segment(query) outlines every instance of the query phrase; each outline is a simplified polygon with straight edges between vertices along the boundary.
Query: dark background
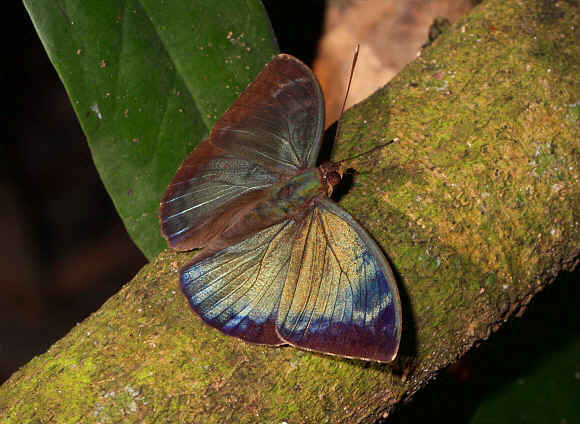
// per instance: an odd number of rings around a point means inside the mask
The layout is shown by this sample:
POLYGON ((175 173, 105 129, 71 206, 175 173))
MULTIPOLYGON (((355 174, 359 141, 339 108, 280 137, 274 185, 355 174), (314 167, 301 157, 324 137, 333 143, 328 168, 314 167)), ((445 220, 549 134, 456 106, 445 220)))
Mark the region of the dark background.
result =
MULTIPOLYGON (((75 325, 97 309, 135 275, 148 261, 131 240, 106 191, 94 166, 86 140, 64 88, 45 51, 21 1, 3 2, 0 33, 2 68, 0 163, 0 383, 35 356, 44 352, 75 325)), ((266 0, 265 4, 277 30, 288 35, 280 38, 281 50, 296 56, 309 63, 314 59, 316 42, 323 28, 324 1, 278 2, 266 0)))
MULTIPOLYGON (((65 91, 40 42, 22 3, 4 2, 1 23, 2 87, 0 155, 0 384, 35 355, 43 353, 75 325, 97 309, 148 261, 130 239, 103 186, 91 158, 88 146, 65 91)), ((522 318, 513 318, 486 342, 474 349, 421 392, 407 408, 403 408, 389 419, 395 422, 423 422, 426 411, 434 411, 446 422, 467 422, 483 395, 500 387, 518 375, 530 369, 547 355, 580 333, 580 284, 580 273, 566 275, 535 298, 522 318)), ((310 64, 316 53, 316 43, 323 29, 324 1, 277 2, 272 0, 264 2, 272 21, 282 51, 296 56, 310 64)))
POLYGON ((129 237, 95 169, 86 140, 63 86, 48 58, 22 3, 18 0, 2 3, 1 26, 2 87, 0 157, 0 382, 4 380, 33 357, 44 352, 75 325, 97 309, 141 268, 147 261, 129 237))

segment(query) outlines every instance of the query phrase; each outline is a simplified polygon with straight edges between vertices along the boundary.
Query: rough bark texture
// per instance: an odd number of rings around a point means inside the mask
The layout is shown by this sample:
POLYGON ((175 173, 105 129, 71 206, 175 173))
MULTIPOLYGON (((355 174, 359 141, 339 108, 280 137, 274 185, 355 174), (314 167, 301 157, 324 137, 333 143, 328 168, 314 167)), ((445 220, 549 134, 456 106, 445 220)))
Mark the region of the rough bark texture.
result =
POLYGON ((580 7, 577 1, 522 0, 518 1, 493 0, 473 9, 395 78, 390 84, 347 113, 334 158, 352 156, 392 138, 399 139, 388 147, 350 162, 360 173, 340 203, 364 224, 386 252, 397 274, 403 301, 404 323, 402 349, 394 364, 380 365, 314 354, 295 349, 252 346, 221 335, 194 318, 177 286, 177 265, 186 262, 188 254, 165 253, 145 268, 113 298, 44 354, 25 366, 0 388, 0 419, 14 422, 47 421, 71 422, 132 420, 186 422, 370 422, 388 413, 400 399, 416 391, 441 369, 488 335, 562 270, 574 268, 580 253, 580 84, 580 7))

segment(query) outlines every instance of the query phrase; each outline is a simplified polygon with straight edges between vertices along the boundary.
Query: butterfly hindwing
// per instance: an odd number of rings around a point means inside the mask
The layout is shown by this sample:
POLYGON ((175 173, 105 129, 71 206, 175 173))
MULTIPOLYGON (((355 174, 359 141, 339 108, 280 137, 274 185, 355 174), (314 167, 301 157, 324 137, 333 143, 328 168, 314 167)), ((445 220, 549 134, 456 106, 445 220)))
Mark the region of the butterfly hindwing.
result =
POLYGON ((194 260, 182 268, 180 280, 181 287, 192 308, 207 324, 226 334, 254 343, 276 345, 286 343, 277 336, 275 325, 278 306, 285 280, 292 248, 292 239, 297 225, 290 219, 263 230, 243 241, 228 247, 200 260, 194 260))
POLYGON ((320 202, 300 224, 293 247, 287 276, 278 312, 277 328, 280 338, 293 345, 311 350, 343 356, 389 362, 396 355, 400 339, 401 321, 400 303, 396 284, 391 270, 379 248, 362 227, 343 209, 325 196, 320 202))
POLYGON ((306 349, 343 356, 387 362, 393 359, 397 352, 401 333, 401 317, 399 296, 393 275, 380 249, 361 226, 343 209, 327 197, 322 197, 317 206, 307 211, 300 221, 289 219, 269 227, 240 242, 214 253, 193 260, 181 270, 181 287, 192 308, 204 322, 226 334, 253 343, 276 345, 287 343, 306 349))

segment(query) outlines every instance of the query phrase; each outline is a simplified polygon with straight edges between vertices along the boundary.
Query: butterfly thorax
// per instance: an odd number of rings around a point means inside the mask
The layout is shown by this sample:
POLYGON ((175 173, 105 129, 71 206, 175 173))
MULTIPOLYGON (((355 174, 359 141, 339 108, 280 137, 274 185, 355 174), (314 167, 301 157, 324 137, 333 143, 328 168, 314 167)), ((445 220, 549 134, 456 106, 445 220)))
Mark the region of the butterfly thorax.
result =
POLYGON ((320 198, 328 194, 328 188, 322 172, 317 168, 301 172, 281 183, 259 192, 262 199, 245 215, 239 220, 233 223, 222 235, 218 241, 219 246, 226 246, 243 239, 263 229, 289 218, 296 220, 301 220, 305 213, 316 206, 320 198))
POLYGON ((281 218, 290 216, 296 220, 300 220, 304 212, 315 207, 319 200, 323 196, 329 196, 332 192, 333 187, 339 183, 342 176, 342 168, 340 164, 333 164, 330 162, 326 162, 317 168, 306 170, 292 177, 288 180, 280 185, 275 187, 270 191, 267 202, 258 208, 262 213, 266 212, 272 219, 276 216, 281 218))
POLYGON ((328 190, 321 172, 318 168, 313 168, 302 172, 292 177, 280 185, 272 188, 269 193, 268 199, 263 207, 271 213, 282 218, 290 215, 294 218, 313 205, 320 196, 327 195, 328 190))

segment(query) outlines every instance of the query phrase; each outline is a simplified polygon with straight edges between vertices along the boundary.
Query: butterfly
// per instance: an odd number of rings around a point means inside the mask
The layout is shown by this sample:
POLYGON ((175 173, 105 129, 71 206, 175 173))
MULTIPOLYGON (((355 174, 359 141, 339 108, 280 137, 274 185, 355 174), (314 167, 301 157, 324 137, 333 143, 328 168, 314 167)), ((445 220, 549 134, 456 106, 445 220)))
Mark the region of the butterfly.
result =
POLYGON ((161 231, 171 248, 178 250, 205 249, 180 269, 180 287, 194 312, 207 324, 226 334, 251 343, 276 346, 286 344, 313 351, 359 359, 388 362, 396 356, 401 336, 401 309, 399 295, 393 274, 381 250, 361 225, 329 196, 342 177, 342 165, 327 162, 315 167, 322 140, 325 110, 322 90, 316 77, 306 65, 290 55, 280 54, 270 62, 216 123, 209 134, 182 163, 163 195, 160 210, 161 231))

